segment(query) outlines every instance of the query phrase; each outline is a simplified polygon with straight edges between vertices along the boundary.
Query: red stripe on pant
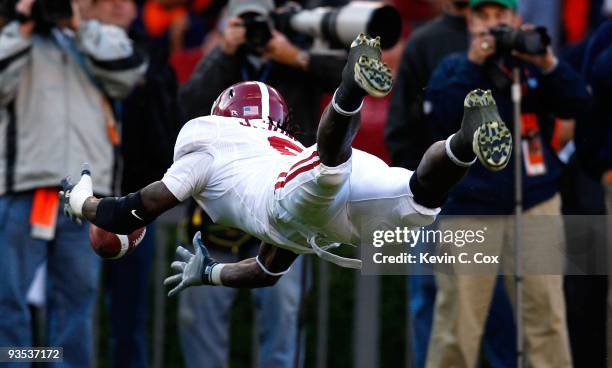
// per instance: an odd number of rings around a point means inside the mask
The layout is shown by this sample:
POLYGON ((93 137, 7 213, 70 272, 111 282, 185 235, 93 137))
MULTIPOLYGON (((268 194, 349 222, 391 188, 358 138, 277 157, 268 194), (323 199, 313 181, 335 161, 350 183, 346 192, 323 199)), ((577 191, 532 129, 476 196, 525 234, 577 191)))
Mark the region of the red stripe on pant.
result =
POLYGON ((277 189, 283 186, 282 182, 283 178, 287 177, 288 173, 296 167, 316 157, 318 157, 318 152, 314 151, 310 156, 297 162, 291 166, 289 170, 285 172, 280 173, 277 179, 280 180, 275 184, 275 189, 277 189))
POLYGON ((284 181, 278 181, 275 185, 275 189, 283 188, 283 187, 298 175, 305 172, 309 171, 313 169, 320 164, 320 160, 317 160, 312 163, 308 165, 302 167, 296 170, 287 176, 284 181))
POLYGON ((290 167, 289 172, 295 168, 296 167, 312 159, 313 158, 318 156, 318 152, 316 151, 314 151, 309 157, 301 160, 296 163, 290 167))

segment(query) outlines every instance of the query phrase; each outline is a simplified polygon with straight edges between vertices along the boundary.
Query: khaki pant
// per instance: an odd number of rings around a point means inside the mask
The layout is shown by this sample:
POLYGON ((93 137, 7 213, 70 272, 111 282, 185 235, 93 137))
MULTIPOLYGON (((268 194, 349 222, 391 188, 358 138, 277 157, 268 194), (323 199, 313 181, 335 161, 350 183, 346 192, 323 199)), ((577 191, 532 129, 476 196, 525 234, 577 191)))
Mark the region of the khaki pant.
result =
MULTIPOLYGON (((450 275, 436 272, 437 292, 432 335, 429 344, 427 362, 427 368, 476 367, 482 336, 496 281, 495 271, 485 275, 450 275)), ((523 282, 523 300, 522 305, 525 345, 529 366, 537 368, 544 367, 558 368, 572 367, 565 313, 562 277, 560 272, 558 275, 525 275, 523 282)), ((492 254, 491 247, 497 247, 498 254, 507 253, 508 248, 512 249, 514 234, 513 222, 506 218, 465 218, 441 219, 440 229, 455 228, 473 228, 475 221, 489 229, 486 241, 487 254, 492 254)), ((563 242, 564 236, 562 219, 558 216, 558 220, 545 220, 546 228, 524 231, 522 242, 524 247, 537 242, 563 242)), ((525 224, 532 215, 560 215, 560 200, 559 195, 525 212, 525 224)), ((514 276, 506 276, 505 283, 509 295, 514 304, 514 276)), ((554 260, 562 271, 563 259, 554 260)), ((558 258, 562 258, 562 253, 558 253, 558 258)))

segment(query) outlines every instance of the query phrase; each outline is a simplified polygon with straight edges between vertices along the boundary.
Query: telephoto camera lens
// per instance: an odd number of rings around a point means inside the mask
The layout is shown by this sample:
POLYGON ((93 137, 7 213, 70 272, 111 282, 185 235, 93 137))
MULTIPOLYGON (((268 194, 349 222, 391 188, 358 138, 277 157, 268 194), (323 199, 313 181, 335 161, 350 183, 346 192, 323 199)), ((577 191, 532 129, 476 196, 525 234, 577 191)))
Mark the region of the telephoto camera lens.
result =
POLYGON ((514 50, 523 53, 535 55, 541 55, 546 53, 547 48, 550 44, 551 40, 544 27, 538 27, 532 30, 517 30, 507 25, 501 25, 491 29, 490 32, 494 37, 496 42, 496 46, 498 54, 510 54, 514 50))

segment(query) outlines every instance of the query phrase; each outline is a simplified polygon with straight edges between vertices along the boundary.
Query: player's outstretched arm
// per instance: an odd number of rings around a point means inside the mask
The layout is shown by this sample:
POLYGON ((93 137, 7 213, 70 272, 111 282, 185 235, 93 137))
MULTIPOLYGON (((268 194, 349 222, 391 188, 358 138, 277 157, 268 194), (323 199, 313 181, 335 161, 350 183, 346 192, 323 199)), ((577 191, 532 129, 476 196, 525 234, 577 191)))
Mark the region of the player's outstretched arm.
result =
POLYGON ((290 266, 297 257, 295 253, 263 243, 260 247, 258 256, 233 263, 223 264, 217 262, 210 257, 207 249, 202 242, 200 232, 197 232, 193 240, 195 255, 181 245, 177 248, 176 253, 179 260, 172 263, 171 268, 178 273, 169 277, 164 281, 164 285, 174 287, 167 295, 172 296, 184 289, 191 286, 206 285, 220 285, 237 288, 256 288, 274 285, 280 277, 288 271, 290 266))
POLYGON ((93 196, 91 175, 88 167, 85 163, 79 182, 75 184, 71 183, 69 178, 63 179, 62 184, 63 190, 59 193, 64 203, 64 213, 76 222, 80 222, 82 218, 86 219, 102 229, 118 234, 128 234, 152 222, 161 214, 179 204, 179 200, 175 197, 161 181, 155 182, 135 193, 122 197, 111 197, 100 199, 93 196))
POLYGON ((285 273, 289 271, 291 265, 299 255, 290 251, 267 244, 262 242, 257 256, 232 264, 226 264, 221 275, 221 281, 224 286, 240 288, 254 288, 274 285, 285 273))

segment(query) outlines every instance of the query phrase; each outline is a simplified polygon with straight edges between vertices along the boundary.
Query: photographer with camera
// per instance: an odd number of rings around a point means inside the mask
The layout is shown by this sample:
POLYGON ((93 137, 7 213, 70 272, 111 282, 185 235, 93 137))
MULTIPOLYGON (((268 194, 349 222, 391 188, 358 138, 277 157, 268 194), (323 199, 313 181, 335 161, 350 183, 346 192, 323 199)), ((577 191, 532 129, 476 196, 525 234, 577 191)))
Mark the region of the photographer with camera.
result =
POLYGON ((210 107, 221 91, 235 83, 245 80, 257 80, 269 84, 278 90, 285 98, 300 132, 298 139, 305 144, 312 144, 315 140, 316 131, 320 112, 320 103, 323 93, 333 93, 346 58, 335 54, 319 54, 307 51, 297 42, 305 39, 304 35, 287 36, 275 28, 272 15, 275 10, 273 0, 231 0, 227 6, 225 19, 221 20, 220 45, 212 50, 199 64, 189 81, 181 88, 180 98, 185 111, 190 118, 208 114, 210 107))
MULTIPOLYGON (((531 215, 550 215, 545 227, 523 233, 521 242, 524 247, 543 247, 564 244, 558 181, 563 168, 550 145, 554 124, 554 117, 573 118, 586 109, 589 103, 589 95, 580 77, 566 64, 554 55, 545 29, 521 24, 516 0, 469 0, 468 27, 471 39, 468 52, 448 56, 434 71, 426 92, 426 114, 435 137, 451 134, 461 123, 463 95, 470 90, 476 88, 491 89, 496 98, 501 117, 506 124, 513 125, 513 104, 511 98, 512 68, 519 67, 522 83, 522 136, 513 139, 522 139, 522 182, 525 225, 531 215)), ((433 329, 428 352, 427 367, 474 367, 477 363, 480 344, 497 275, 453 275, 436 273, 437 291, 433 329)), ((465 178, 449 195, 442 214, 461 216, 441 219, 440 229, 488 228, 486 245, 488 254, 513 255, 514 223, 508 218, 515 212, 514 163, 512 159, 507 168, 492 174, 476 163, 465 178), (476 215, 507 215, 507 221, 502 217, 472 217, 476 215)), ((529 367, 572 367, 570 355, 563 294, 562 274, 563 256, 559 253, 548 255, 550 263, 559 272, 552 275, 524 274, 522 306, 523 315, 525 347, 529 367)), ((456 157, 464 162, 471 162, 474 158, 472 152, 464 152, 456 157)), ((505 276, 509 294, 513 296, 513 277, 505 276)), ((462 251, 453 246, 449 253, 462 251)))
POLYGON ((66 0, 19 0, 15 7, 18 18, 5 26, 0 34, 0 104, 9 111, 9 123, 0 125, 3 149, 0 157, 0 277, 3 281, 0 287, 0 346, 32 347, 31 322, 25 296, 38 265, 47 259, 47 346, 63 347, 63 367, 87 367, 92 365, 92 320, 99 282, 100 258, 90 249, 88 236, 89 224, 77 225, 57 214, 61 211, 56 192, 66 171, 77 177, 85 160, 96 175, 93 183, 94 191, 102 195, 111 195, 114 145, 118 136, 107 98, 124 98, 142 76, 146 67, 144 59, 134 51, 131 42, 123 30, 94 21, 82 21, 77 3, 66 0))

